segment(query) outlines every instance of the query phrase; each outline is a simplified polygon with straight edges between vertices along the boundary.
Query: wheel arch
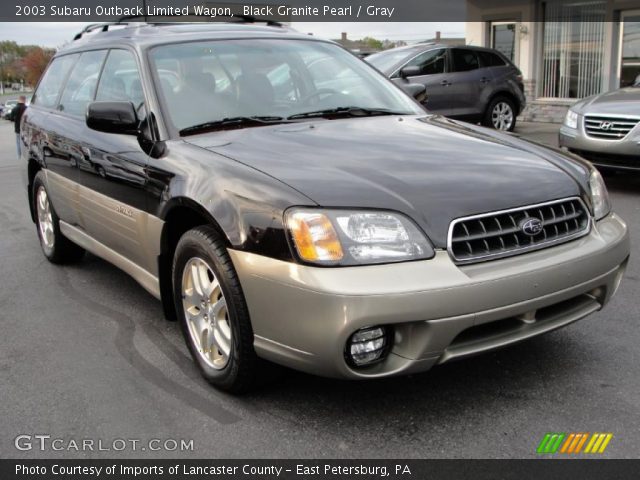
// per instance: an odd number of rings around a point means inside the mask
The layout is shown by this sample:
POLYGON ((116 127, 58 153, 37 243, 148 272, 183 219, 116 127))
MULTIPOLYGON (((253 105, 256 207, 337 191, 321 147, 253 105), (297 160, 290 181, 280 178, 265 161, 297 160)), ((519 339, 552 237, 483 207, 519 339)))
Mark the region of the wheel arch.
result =
POLYGON ((522 110, 521 104, 518 98, 511 91, 504 89, 506 90, 499 90, 493 93, 488 99, 485 108, 484 114, 485 116, 490 106, 494 99, 498 97, 506 97, 513 102, 516 109, 516 117, 520 114, 522 110))
POLYGON ((228 248, 231 246, 231 242, 217 220, 200 204, 186 197, 178 197, 172 199, 163 209, 163 213, 161 217, 164 222, 162 229, 160 245, 160 254, 158 258, 158 278, 164 315, 168 320, 175 321, 177 317, 173 298, 172 277, 173 256, 178 242, 184 233, 198 226, 207 225, 215 229, 228 248))

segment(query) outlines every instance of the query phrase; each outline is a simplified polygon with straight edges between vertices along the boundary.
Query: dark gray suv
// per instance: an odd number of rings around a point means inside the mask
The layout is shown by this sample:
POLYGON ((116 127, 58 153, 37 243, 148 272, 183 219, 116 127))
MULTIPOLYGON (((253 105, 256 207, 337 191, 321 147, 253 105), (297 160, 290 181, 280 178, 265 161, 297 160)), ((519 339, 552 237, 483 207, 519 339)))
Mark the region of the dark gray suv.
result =
POLYGON ((515 128, 516 117, 522 110, 526 103, 521 71, 500 53, 495 50, 475 47, 454 47, 436 44, 419 44, 384 51, 367 57, 366 60, 401 86, 407 82, 424 84, 426 88, 427 97, 424 104, 431 112, 477 123, 503 131, 511 131, 515 128))

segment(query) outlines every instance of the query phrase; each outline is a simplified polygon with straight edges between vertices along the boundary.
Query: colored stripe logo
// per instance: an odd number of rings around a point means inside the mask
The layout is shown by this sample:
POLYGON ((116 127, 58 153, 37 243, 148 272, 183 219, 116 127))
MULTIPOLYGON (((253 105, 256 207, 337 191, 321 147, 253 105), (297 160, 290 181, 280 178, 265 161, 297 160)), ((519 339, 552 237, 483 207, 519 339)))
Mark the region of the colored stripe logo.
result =
POLYGON ((613 433, 594 433, 592 434, 583 432, 575 433, 556 433, 552 432, 545 434, 537 449, 537 454, 554 454, 558 453, 565 454, 577 454, 581 453, 594 454, 603 454, 613 437, 613 433))

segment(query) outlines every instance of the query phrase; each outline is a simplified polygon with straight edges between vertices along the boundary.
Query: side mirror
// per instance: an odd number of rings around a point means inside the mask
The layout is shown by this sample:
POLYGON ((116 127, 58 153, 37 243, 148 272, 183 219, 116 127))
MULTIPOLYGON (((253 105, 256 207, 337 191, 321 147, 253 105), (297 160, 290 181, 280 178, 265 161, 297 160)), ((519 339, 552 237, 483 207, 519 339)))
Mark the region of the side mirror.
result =
POLYGON ((416 76, 420 75, 421 71, 421 70, 419 66, 406 66, 399 71, 399 75, 401 79, 406 79, 409 77, 416 76))
POLYGON ((87 107, 86 122, 88 127, 94 130, 109 133, 136 135, 140 133, 139 120, 133 103, 125 101, 100 101, 93 102, 87 107))
POLYGON ((404 91, 415 99, 419 102, 423 103, 427 99, 426 90, 426 86, 422 84, 414 83, 406 83, 399 86, 404 90, 404 91))

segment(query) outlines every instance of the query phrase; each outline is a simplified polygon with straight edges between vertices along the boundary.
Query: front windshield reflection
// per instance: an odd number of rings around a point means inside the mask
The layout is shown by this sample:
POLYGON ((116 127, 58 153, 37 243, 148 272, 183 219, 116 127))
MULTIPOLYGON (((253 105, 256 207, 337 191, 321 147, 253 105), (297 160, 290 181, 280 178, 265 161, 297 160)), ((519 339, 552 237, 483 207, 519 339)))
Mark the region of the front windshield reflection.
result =
MULTIPOLYGON (((345 107, 409 114, 425 113, 413 101, 365 63, 334 44, 316 41, 269 39, 206 41, 160 46, 151 51, 152 64, 170 119, 179 131, 203 124, 241 117, 283 119, 301 114, 345 107)), ((256 122, 245 126, 260 125, 256 122)))

